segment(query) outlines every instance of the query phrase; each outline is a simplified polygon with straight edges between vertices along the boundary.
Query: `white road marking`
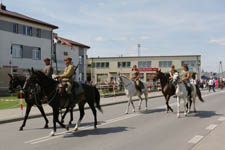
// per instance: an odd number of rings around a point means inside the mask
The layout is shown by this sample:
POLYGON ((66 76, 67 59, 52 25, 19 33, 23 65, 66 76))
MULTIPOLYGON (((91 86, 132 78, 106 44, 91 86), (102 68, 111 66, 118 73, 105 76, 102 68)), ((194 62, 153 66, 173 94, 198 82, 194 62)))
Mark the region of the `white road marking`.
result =
MULTIPOLYGON (((66 134, 64 133, 71 133, 72 131, 71 129, 70 131, 66 131, 58 133, 56 133, 56 135, 52 137, 53 136, 46 136, 39 138, 31 140, 25 142, 23 143, 30 144, 36 144, 47 141, 52 140, 57 138, 62 137, 66 134)), ((98 126, 98 127, 102 126, 116 122, 124 120, 135 117, 140 115, 144 115, 143 114, 137 113, 135 114, 131 114, 127 115, 112 119, 108 120, 107 120, 103 123, 99 125, 98 126)), ((80 126, 79 131, 75 131, 78 132, 82 130, 87 130, 93 128, 92 126, 88 126, 86 127, 81 127, 80 126)), ((208 94, 201 97, 206 97, 214 95, 225 92, 225 91, 221 91, 223 92, 219 92, 210 94, 208 94)), ((157 107, 151 109, 160 109, 165 108, 165 105, 164 105, 157 107)), ((170 106, 174 106, 178 103, 175 102, 175 103, 170 104, 170 106)), ((180 102, 183 103, 183 102, 184 101, 180 102)))
POLYGON ((196 136, 192 138, 192 139, 188 141, 188 143, 195 144, 199 142, 203 137, 204 136, 197 135, 196 136))
POLYGON ((219 120, 217 121, 225 121, 225 117, 221 117, 217 119, 219 120))
POLYGON ((206 126, 206 130, 212 130, 216 128, 218 126, 216 124, 213 124, 209 125, 207 128, 206 126))

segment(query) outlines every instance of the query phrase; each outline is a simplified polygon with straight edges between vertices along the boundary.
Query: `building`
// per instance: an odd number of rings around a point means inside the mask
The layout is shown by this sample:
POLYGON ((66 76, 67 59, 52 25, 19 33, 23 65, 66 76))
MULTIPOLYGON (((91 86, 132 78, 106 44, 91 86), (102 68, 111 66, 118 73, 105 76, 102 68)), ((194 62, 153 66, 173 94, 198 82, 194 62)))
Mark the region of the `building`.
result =
POLYGON ((183 56, 152 56, 130 57, 105 57, 89 58, 88 60, 87 75, 91 77, 91 78, 94 83, 101 82, 109 82, 114 79, 118 74, 119 73, 125 75, 129 78, 131 77, 131 69, 133 65, 137 65, 141 73, 141 78, 143 81, 147 81, 151 80, 157 70, 161 69, 162 72, 169 72, 171 68, 172 65, 175 65, 176 69, 181 72, 183 64, 188 64, 189 68, 190 71, 197 72, 199 77, 200 76, 201 64, 201 56, 199 55, 185 55, 183 56))
MULTIPOLYGON (((54 35, 54 46, 56 57, 52 60, 57 60, 55 61, 53 61, 53 67, 58 70, 58 73, 63 72, 64 68, 65 68, 64 59, 65 56, 69 56, 72 57, 72 61, 73 65, 77 66, 78 64, 78 68, 77 68, 75 77, 77 81, 85 81, 86 79, 86 66, 87 50, 91 47, 77 42, 60 37, 59 37, 56 35, 54 35), (57 61, 57 63, 55 62, 57 61)), ((53 56, 54 58, 54 55, 53 56)))
MULTIPOLYGON (((59 37, 61 43, 57 41, 54 45, 53 34, 53 30, 57 29, 58 27, 54 25, 26 16, 18 13, 7 10, 3 4, 0 4, 0 89, 7 89, 9 80, 8 73, 19 74, 27 74, 27 69, 33 67, 34 69, 41 70, 44 68, 44 64, 43 59, 47 58, 56 58, 59 72, 64 70, 65 67, 64 62, 64 56, 68 55, 72 57, 74 65, 80 63, 79 67, 77 71, 77 75, 76 80, 86 80, 86 61, 87 49, 90 47, 80 43, 59 37), (52 55, 56 53, 56 57, 52 55)), ((56 69, 56 63, 53 63, 54 69, 56 69)))

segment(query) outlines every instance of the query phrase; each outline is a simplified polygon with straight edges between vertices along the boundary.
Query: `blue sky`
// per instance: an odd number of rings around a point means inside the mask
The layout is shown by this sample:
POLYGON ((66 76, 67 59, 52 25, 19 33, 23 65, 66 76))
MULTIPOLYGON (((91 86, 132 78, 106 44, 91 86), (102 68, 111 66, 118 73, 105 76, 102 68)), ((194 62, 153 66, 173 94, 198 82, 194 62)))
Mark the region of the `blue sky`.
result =
POLYGON ((198 54, 202 55, 202 69, 209 71, 218 71, 220 59, 225 63, 225 0, 63 0, 13 0, 2 0, 9 10, 24 14, 59 26, 59 30, 55 30, 59 35, 91 46, 91 48, 88 53, 89 57, 106 56, 132 56, 137 55, 137 43, 141 43, 141 56, 162 55, 183 55, 198 54))

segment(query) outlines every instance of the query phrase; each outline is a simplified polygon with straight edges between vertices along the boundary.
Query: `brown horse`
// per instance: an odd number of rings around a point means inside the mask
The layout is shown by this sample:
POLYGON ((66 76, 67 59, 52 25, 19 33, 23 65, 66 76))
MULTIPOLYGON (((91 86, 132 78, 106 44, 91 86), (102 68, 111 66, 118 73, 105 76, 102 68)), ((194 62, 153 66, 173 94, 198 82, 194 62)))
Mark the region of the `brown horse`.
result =
POLYGON ((166 113, 167 111, 167 114, 170 109, 172 113, 173 111, 173 110, 169 105, 169 103, 170 97, 174 95, 175 93, 176 87, 169 83, 169 75, 167 75, 163 73, 160 70, 156 72, 156 74, 155 79, 159 79, 160 81, 161 86, 162 90, 162 92, 166 100, 166 104, 167 106, 166 113))

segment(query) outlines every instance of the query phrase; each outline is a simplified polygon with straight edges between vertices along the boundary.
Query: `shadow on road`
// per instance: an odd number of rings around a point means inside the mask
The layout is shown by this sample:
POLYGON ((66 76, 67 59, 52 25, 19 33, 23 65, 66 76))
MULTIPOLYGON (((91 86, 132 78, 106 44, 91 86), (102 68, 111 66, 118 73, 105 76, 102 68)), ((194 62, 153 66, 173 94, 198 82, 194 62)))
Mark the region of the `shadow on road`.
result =
POLYGON ((121 132, 128 131, 127 128, 129 127, 111 127, 107 128, 102 128, 92 129, 77 131, 69 135, 65 135, 64 138, 80 137, 82 137, 92 135, 103 135, 108 134, 121 132))
POLYGON ((139 112, 143 114, 157 113, 162 112, 166 112, 165 109, 152 109, 148 110, 147 111, 145 110, 139 112))
POLYGON ((220 116, 223 114, 218 114, 214 111, 197 111, 196 113, 192 112, 191 113, 190 115, 189 113, 189 117, 194 117, 205 118, 209 118, 215 116, 220 116))

